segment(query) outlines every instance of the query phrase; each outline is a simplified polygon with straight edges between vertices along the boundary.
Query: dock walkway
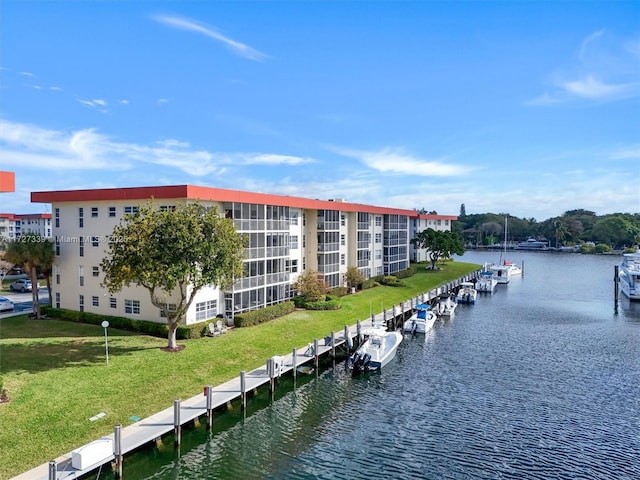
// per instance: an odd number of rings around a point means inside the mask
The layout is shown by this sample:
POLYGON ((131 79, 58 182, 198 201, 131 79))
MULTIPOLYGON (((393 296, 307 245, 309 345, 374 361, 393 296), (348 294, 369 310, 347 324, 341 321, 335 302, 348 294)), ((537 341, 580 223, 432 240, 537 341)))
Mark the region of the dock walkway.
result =
MULTIPOLYGON (((321 340, 315 339, 310 345, 317 348, 310 357, 308 353, 309 345, 301 348, 293 349, 291 353, 277 357, 280 362, 275 372, 270 358, 265 365, 248 372, 241 372, 240 376, 219 385, 211 386, 211 410, 207 410, 207 398, 203 393, 182 401, 175 401, 173 406, 120 429, 119 451, 122 456, 156 440, 167 434, 175 432, 176 428, 194 421, 239 398, 246 402, 246 394, 272 382, 277 377, 291 372, 295 376, 297 367, 313 362, 317 365, 318 359, 324 355, 334 353, 336 348, 342 346, 350 339, 352 344, 354 339, 372 325, 385 325, 390 321, 402 318, 418 304, 430 302, 442 293, 451 291, 462 282, 476 277, 478 272, 473 273, 385 310, 351 326, 345 326, 344 330, 330 335, 321 340)), ((76 479, 102 468, 109 467, 116 459, 117 442, 115 428, 113 433, 14 477, 12 480, 53 480, 76 479), (81 451, 88 459, 92 458, 91 449, 96 461, 76 467, 83 462, 78 460, 81 451)))

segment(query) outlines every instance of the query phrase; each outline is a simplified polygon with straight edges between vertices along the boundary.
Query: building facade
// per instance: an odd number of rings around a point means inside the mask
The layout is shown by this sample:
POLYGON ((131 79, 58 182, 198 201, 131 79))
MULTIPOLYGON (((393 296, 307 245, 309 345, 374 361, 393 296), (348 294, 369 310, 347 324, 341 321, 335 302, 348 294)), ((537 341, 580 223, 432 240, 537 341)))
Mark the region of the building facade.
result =
MULTIPOLYGON (((411 225, 412 239, 417 234, 429 228, 439 231, 451 231, 452 223, 453 221, 457 220, 457 216, 430 214, 417 214, 411 218, 411 225)), ((410 251, 410 257, 412 262, 422 262, 429 261, 428 250, 424 248, 418 249, 412 243, 410 251)))
POLYGON ((51 214, 47 213, 41 214, 22 214, 0 213, 0 238, 11 241, 19 238, 22 234, 33 233, 46 238, 52 238, 51 218, 51 214))
POLYGON ((244 275, 228 290, 223 291, 212 285, 200 290, 186 315, 185 322, 189 324, 207 320, 219 314, 229 316, 289 300, 293 296, 292 285, 301 273, 308 271, 318 272, 330 288, 344 286, 348 267, 357 267, 365 278, 380 275, 391 275, 408 268, 410 263, 410 239, 412 235, 412 218, 419 216, 415 211, 351 203, 341 200, 321 200, 185 185, 176 186, 40 192, 32 192, 32 202, 51 203, 53 215, 52 224, 56 257, 52 282, 54 307, 156 321, 164 321, 158 308, 152 305, 146 289, 132 285, 111 296, 100 285, 104 277, 99 266, 106 253, 112 230, 127 214, 136 212, 140 205, 152 198, 159 209, 170 208, 182 202, 197 201, 209 206, 215 206, 222 215, 233 220, 239 233, 247 235, 249 242, 244 263, 244 275))

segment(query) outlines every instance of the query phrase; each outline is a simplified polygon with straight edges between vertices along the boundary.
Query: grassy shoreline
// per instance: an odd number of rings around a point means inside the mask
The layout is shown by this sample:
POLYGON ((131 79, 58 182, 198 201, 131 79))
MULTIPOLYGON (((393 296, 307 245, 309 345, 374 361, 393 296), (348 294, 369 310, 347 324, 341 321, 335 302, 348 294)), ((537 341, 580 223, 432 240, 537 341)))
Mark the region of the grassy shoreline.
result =
POLYGON ((112 432, 114 424, 130 425, 130 416, 145 417, 171 406, 174 399, 186 399, 198 394, 206 384, 217 385, 239 375, 240 370, 251 370, 260 366, 272 355, 284 354, 311 341, 370 317, 371 310, 376 313, 477 269, 479 265, 449 261, 439 272, 429 272, 420 267, 416 275, 403 281, 405 287, 379 287, 343 297, 341 310, 316 312, 298 311, 274 321, 254 327, 237 329, 219 337, 180 341, 187 347, 180 353, 167 353, 159 350, 166 345, 166 340, 109 329, 109 366, 105 361, 104 331, 102 327, 55 320, 32 321, 25 315, 0 320, 0 372, 11 401, 0 406, 0 479, 7 479, 112 432), (106 416, 92 423, 87 419, 103 411, 106 416))

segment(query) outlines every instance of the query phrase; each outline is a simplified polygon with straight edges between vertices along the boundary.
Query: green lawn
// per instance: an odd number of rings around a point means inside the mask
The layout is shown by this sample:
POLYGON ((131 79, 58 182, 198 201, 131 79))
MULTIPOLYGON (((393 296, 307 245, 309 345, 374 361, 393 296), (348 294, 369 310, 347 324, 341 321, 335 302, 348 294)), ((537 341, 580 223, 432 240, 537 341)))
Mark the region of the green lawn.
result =
POLYGON ((129 425, 131 416, 145 417, 171 406, 175 398, 186 399, 198 394, 206 384, 216 385, 262 365, 273 355, 290 353, 294 347, 302 347, 311 341, 370 317, 371 310, 376 313, 474 270, 478 265, 450 261, 439 272, 429 272, 420 267, 417 275, 404 280, 405 288, 379 287, 343 297, 341 310, 325 312, 296 311, 290 315, 256 327, 234 329, 222 336, 179 342, 187 346, 181 353, 166 353, 159 348, 166 346, 166 340, 109 329, 109 366, 105 361, 104 329, 96 326, 53 320, 29 320, 26 315, 0 320, 0 372, 11 401, 0 406, 0 479, 7 479, 112 432, 115 424, 129 425), (93 423, 87 419, 104 411, 107 416, 93 423))

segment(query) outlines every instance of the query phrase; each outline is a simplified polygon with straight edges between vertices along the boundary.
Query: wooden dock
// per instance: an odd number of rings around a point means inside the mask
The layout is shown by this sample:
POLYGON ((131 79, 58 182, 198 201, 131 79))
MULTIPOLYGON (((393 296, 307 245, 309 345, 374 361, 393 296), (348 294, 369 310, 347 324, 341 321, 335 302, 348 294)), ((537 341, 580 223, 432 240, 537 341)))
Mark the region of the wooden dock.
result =
POLYGON ((173 406, 127 426, 115 426, 113 433, 12 478, 12 480, 51 480, 76 479, 102 468, 122 468, 123 456, 145 445, 156 441, 168 434, 177 434, 178 444, 182 426, 212 415, 214 411, 240 399, 244 409, 247 399, 247 394, 267 385, 273 389, 276 377, 289 374, 296 375, 298 367, 312 362, 317 369, 320 356, 335 355, 338 348, 349 350, 348 345, 357 342, 358 337, 367 328, 373 325, 386 325, 395 328, 419 303, 429 303, 444 293, 454 290, 461 282, 474 279, 479 272, 474 272, 468 275, 387 309, 338 332, 332 332, 323 339, 315 339, 305 347, 293 349, 291 353, 269 359, 265 365, 248 372, 241 372, 239 376, 222 384, 210 387, 210 396, 202 393, 185 400, 175 400, 173 406), (89 464, 82 464, 81 455, 88 459, 89 464), (314 349, 309 356, 309 345, 314 349), (97 459, 92 463, 91 458, 97 459))

